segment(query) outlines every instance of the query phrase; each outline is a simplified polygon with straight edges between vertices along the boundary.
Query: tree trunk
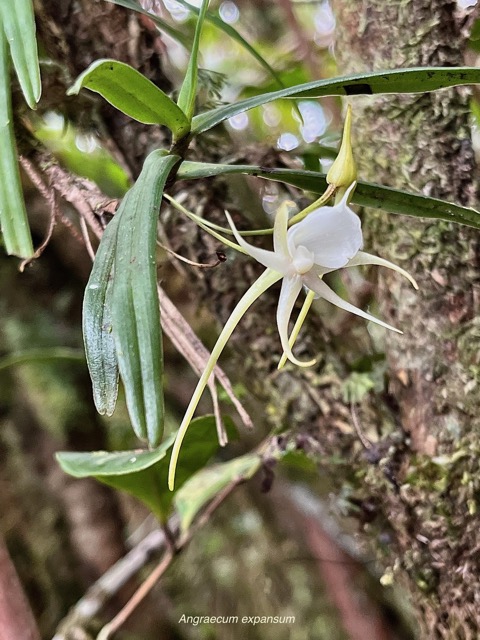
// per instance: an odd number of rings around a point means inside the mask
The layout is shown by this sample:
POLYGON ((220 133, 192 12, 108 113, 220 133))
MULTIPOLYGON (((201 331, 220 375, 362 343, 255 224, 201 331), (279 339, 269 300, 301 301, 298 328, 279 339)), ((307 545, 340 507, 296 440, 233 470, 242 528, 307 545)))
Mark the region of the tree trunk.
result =
MULTIPOLYGON (((402 429, 409 435, 411 452, 403 457, 398 500, 386 501, 387 514, 396 534, 399 553, 395 573, 407 589, 425 638, 475 638, 480 634, 478 524, 477 504, 479 485, 478 471, 480 386, 479 381, 480 328, 478 323, 480 271, 478 257, 479 232, 447 223, 368 214, 364 218, 368 245, 375 247, 375 252, 404 266, 417 280, 421 289, 416 293, 403 281, 382 270, 376 293, 384 315, 404 331, 404 336, 390 335, 387 345, 391 394, 398 405, 402 429)), ((472 93, 464 89, 453 89, 419 96, 352 99, 355 121, 355 146, 360 166, 360 178, 399 188, 403 188, 471 206, 477 203, 478 175, 471 143, 469 101, 472 93)), ((353 0, 334 0, 339 34, 337 50, 341 72, 348 73, 398 67, 463 65, 468 27, 455 2, 440 0, 419 0, 403 2, 376 0, 360 4, 353 0)))

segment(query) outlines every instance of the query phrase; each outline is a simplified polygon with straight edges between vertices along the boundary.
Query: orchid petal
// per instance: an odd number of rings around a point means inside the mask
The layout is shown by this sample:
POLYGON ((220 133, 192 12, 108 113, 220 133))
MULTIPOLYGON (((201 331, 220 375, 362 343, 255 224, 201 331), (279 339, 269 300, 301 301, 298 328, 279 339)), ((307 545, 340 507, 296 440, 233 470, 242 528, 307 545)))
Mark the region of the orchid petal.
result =
POLYGON ((359 251, 355 257, 354 257, 345 265, 346 267, 364 265, 375 265, 387 267, 400 273, 410 281, 414 288, 418 290, 418 285, 414 278, 406 271, 397 265, 380 257, 372 255, 368 253, 359 251))
POLYGON ((170 490, 174 489, 175 473, 181 445, 193 416, 213 370, 228 340, 241 319, 248 309, 266 290, 280 279, 281 275, 271 270, 267 269, 251 286, 236 305, 219 336, 207 362, 204 370, 198 382, 178 431, 173 447, 169 466, 168 483, 170 490))
POLYGON ((329 302, 342 309, 366 319, 395 332, 402 334, 403 332, 356 307, 350 303, 344 300, 333 291, 326 283, 319 279, 314 273, 311 272, 303 276, 303 281, 310 289, 329 302))
POLYGON ((304 367, 312 366, 315 362, 315 359, 306 362, 298 360, 293 354, 289 343, 288 326, 293 307, 303 286, 302 278, 296 275, 292 277, 285 277, 283 280, 277 310, 277 325, 282 346, 284 353, 290 361, 299 366, 304 367))
POLYGON ((290 263, 285 256, 279 255, 275 252, 256 247, 245 241, 239 233, 229 213, 225 212, 229 224, 238 243, 248 254, 259 262, 264 266, 273 270, 282 275, 284 275, 290 270, 290 263))
POLYGON ((287 203, 283 203, 278 210, 275 217, 274 225, 273 240, 274 252, 279 255, 283 255, 288 260, 290 256, 287 240, 288 218, 288 208, 287 203))
POLYGON ((288 234, 288 241, 290 252, 293 256, 296 247, 303 246, 314 254, 316 264, 323 267, 334 269, 343 267, 358 251, 362 246, 363 241, 360 220, 356 214, 346 206, 340 205, 332 207, 321 207, 311 213, 303 220, 289 229, 288 234))
MULTIPOLYGON (((301 329, 312 304, 315 298, 318 297, 312 290, 307 289, 307 294, 305 299, 301 310, 298 316, 291 334, 289 340, 289 344, 292 349, 301 329)), ((287 359, 287 355, 283 353, 281 358, 277 367, 278 370, 282 369, 286 363, 287 359)))

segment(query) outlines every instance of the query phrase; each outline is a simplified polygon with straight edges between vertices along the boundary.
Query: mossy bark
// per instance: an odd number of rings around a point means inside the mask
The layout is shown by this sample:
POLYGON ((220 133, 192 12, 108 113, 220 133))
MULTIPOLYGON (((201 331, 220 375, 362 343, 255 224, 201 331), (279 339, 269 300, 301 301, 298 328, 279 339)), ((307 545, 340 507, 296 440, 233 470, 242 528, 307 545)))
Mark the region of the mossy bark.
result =
MULTIPOLYGON (((364 217, 367 242, 377 253, 402 265, 412 273, 421 287, 418 293, 398 278, 382 272, 376 289, 384 315, 405 331, 403 336, 390 336, 387 347, 391 393, 399 407, 401 427, 409 435, 411 452, 403 458, 398 504, 390 504, 390 521, 397 533, 399 576, 407 587, 425 638, 474 638, 480 633, 479 593, 478 514, 480 423, 480 338, 478 285, 480 280, 478 231, 448 224, 368 213, 364 217), (400 524, 408 509, 412 517, 400 524)), ((411 190, 472 206, 478 203, 478 174, 470 138, 469 90, 453 89, 425 95, 352 99, 355 122, 355 146, 362 179, 411 190)), ((459 13, 456 3, 442 0, 372 1, 360 4, 352 0, 334 0, 339 36, 337 51, 341 73, 398 67, 463 65, 469 21, 459 13)))

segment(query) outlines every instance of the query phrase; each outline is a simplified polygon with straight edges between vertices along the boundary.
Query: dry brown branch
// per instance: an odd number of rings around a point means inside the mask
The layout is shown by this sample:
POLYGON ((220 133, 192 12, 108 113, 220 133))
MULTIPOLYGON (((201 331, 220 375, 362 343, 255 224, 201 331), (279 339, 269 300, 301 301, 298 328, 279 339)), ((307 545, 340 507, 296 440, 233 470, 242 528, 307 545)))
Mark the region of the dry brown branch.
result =
MULTIPOLYGON (((82 629, 94 618, 99 615, 107 603, 142 569, 151 561, 154 556, 162 552, 167 547, 164 532, 159 528, 150 533, 129 552, 126 556, 122 558, 103 574, 100 579, 93 584, 68 614, 60 624, 53 640, 67 640, 72 637, 76 629, 82 629)), ((169 525, 176 530, 176 522, 173 518, 169 525)))
POLYGON ((217 509, 242 481, 235 479, 230 482, 208 505, 191 528, 181 536, 179 532, 178 518, 174 516, 168 521, 168 528, 174 539, 174 548, 168 543, 164 530, 158 529, 150 533, 123 558, 114 565, 93 585, 60 624, 56 633, 52 640, 70 640, 78 636, 104 608, 109 601, 141 570, 152 560, 152 556, 164 552, 160 562, 116 616, 102 628, 97 640, 106 640, 119 630, 156 584, 171 564, 177 553, 185 548, 199 529, 207 524, 217 509))

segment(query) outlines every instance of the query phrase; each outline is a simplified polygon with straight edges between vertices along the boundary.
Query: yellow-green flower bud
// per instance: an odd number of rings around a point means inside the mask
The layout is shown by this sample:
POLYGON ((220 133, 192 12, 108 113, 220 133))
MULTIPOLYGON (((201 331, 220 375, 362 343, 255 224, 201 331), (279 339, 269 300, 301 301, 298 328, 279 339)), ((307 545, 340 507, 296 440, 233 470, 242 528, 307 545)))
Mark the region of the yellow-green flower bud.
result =
POLYGON ((336 188, 346 188, 352 184, 357 178, 357 170, 351 143, 351 106, 349 105, 347 109, 342 140, 338 155, 327 174, 326 182, 336 188))

